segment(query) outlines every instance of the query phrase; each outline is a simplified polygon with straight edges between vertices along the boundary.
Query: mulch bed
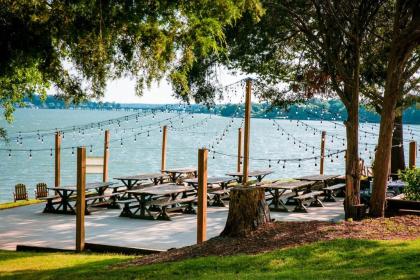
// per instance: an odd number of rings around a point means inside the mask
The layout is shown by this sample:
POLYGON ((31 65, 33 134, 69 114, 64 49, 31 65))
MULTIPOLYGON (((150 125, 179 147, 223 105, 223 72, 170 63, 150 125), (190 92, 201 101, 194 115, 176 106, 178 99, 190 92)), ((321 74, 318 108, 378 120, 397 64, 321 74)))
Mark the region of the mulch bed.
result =
POLYGON ((254 232, 249 236, 242 238, 236 238, 216 237, 211 239, 200 245, 195 245, 172 250, 135 259, 125 265, 140 265, 176 261, 194 257, 235 255, 239 253, 252 254, 266 252, 282 248, 300 245, 318 241, 330 240, 340 238, 368 239, 373 240, 383 240, 400 239, 404 240, 420 238, 420 216, 398 216, 389 218, 369 219, 361 221, 333 223, 316 221, 306 222, 273 222, 254 232))

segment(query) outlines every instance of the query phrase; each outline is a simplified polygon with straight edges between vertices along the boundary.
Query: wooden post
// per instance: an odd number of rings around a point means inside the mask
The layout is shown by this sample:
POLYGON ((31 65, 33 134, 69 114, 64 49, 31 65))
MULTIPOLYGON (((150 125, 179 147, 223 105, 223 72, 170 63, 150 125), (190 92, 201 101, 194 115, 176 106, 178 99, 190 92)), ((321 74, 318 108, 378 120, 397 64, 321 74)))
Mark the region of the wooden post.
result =
POLYGON ((238 131, 238 150, 237 167, 237 172, 240 172, 241 170, 241 164, 242 158, 241 160, 242 154, 242 128, 239 128, 238 131))
POLYGON ((252 83, 251 79, 247 79, 246 84, 246 89, 245 110, 245 121, 244 142, 244 153, 243 174, 242 183, 245 185, 248 179, 249 169, 249 156, 250 134, 250 126, 251 104, 251 89, 252 83))
POLYGON ((416 141, 411 141, 409 144, 409 168, 416 168, 416 161, 417 145, 416 141))
POLYGON ((60 168, 60 164, 61 146, 61 134, 60 132, 56 132, 55 137, 55 187, 56 187, 60 186, 61 182, 60 168))
POLYGON ((108 165, 110 152, 109 151, 110 133, 109 129, 105 131, 104 143, 103 162, 103 182, 107 182, 108 180, 108 165))
POLYGON ((78 147, 77 150, 77 189, 76 212, 76 251, 80 252, 84 251, 85 243, 85 227, 84 223, 85 219, 85 195, 86 173, 86 147, 78 147))
POLYGON ((164 171, 166 168, 166 153, 167 135, 167 125, 163 126, 162 143, 162 149, 161 166, 161 171, 164 171))
POLYGON ((198 192, 197 197, 198 195, 197 222, 197 244, 203 243, 206 239, 206 231, 207 209, 207 165, 208 149, 199 149, 198 154, 198 192))
POLYGON ((322 131, 321 138, 321 148, 320 165, 320 175, 323 175, 324 173, 324 166, 325 148, 325 142, 326 132, 324 131, 322 131))

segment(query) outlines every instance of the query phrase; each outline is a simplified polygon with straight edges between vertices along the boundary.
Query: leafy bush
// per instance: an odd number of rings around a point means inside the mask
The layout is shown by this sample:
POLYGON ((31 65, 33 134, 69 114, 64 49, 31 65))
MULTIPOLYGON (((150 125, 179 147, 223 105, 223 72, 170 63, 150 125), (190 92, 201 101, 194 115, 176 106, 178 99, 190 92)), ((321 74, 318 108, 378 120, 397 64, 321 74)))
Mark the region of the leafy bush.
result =
POLYGON ((413 168, 411 169, 407 169, 403 172, 399 172, 399 176, 403 181, 407 183, 407 186, 404 187, 403 192, 404 193, 406 198, 410 200, 420 200, 420 168, 413 168))

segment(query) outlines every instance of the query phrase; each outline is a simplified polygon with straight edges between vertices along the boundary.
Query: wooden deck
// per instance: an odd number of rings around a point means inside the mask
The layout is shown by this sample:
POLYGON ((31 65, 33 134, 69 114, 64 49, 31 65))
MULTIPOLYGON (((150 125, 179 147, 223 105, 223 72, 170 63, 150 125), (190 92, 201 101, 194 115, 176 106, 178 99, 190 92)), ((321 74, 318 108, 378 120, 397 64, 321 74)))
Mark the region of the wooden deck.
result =
MULTIPOLYGON (((172 221, 156 221, 129 219, 118 217, 122 210, 101 210, 91 215, 86 217, 86 242, 125 247, 168 250, 167 249, 195 244, 197 215, 184 215, 174 216, 172 221)), ((74 249, 75 240, 75 216, 51 214, 41 214, 45 204, 40 204, 10 209, 0 211, 0 249, 15 250, 17 244, 68 249, 74 249)), ((288 213, 272 212, 271 217, 277 220, 290 221, 307 221, 311 220, 334 221, 343 220, 344 214, 341 199, 335 203, 326 203, 326 208, 310 208, 309 213, 288 213)), ((217 236, 223 229, 226 222, 228 207, 209 207, 207 221, 207 239, 217 236)))

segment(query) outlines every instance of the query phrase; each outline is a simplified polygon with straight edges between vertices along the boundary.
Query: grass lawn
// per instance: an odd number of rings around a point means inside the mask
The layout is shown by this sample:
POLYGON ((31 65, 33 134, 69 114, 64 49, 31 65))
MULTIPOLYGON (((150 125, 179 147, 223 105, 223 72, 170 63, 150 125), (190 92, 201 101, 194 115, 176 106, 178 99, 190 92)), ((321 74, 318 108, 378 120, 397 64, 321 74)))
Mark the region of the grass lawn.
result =
POLYGON ((27 200, 20 200, 16 202, 12 202, 2 203, 0 205, 0 210, 2 210, 16 207, 23 206, 40 203, 42 202, 41 200, 31 199, 27 200))
POLYGON ((208 257, 191 259, 177 262, 144 266, 134 266, 126 268, 110 268, 109 266, 129 260, 134 257, 118 255, 81 254, 63 253, 29 253, 0 251, 0 278, 5 279, 149 279, 354 279, 420 279, 420 240, 410 241, 382 241, 348 240, 343 239, 331 241, 315 243, 294 248, 284 249, 257 255, 241 255, 226 257, 208 257))

